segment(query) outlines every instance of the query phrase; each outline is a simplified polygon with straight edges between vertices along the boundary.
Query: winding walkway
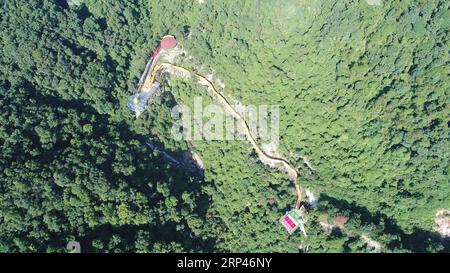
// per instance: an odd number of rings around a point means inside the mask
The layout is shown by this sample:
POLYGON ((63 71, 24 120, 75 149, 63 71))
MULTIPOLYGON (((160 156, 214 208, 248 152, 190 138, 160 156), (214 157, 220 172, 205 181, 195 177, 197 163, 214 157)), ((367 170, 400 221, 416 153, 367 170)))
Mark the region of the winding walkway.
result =
POLYGON ((259 158, 264 164, 284 169, 287 173, 295 188, 296 200, 295 207, 299 209, 302 198, 302 191, 298 179, 298 173, 294 167, 284 158, 272 156, 263 151, 257 143, 253 136, 251 134, 250 129, 248 124, 230 104, 223 94, 218 91, 210 80, 203 76, 190 71, 183 67, 166 62, 162 62, 155 65, 149 74, 148 81, 146 82, 152 83, 154 80, 158 71, 165 71, 179 76, 182 75, 188 77, 193 74, 200 84, 206 86, 209 92, 219 103, 225 107, 226 111, 234 117, 240 124, 244 131, 247 140, 251 143, 259 158))

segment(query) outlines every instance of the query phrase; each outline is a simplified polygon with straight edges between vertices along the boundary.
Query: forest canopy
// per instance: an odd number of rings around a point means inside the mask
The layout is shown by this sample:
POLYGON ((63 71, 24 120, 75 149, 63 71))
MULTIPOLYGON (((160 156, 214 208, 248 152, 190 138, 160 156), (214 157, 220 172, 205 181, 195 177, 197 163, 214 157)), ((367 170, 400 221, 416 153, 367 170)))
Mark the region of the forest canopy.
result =
POLYGON ((449 49, 450 3, 444 0, 412 1, 247 0, 241 1, 217 0, 213 1, 81 0, 4 0, 0 5, 0 120, 0 252, 65 252, 68 241, 79 241, 83 252, 296 252, 307 250, 311 252, 368 252, 379 248, 387 252, 450 252, 450 241, 436 231, 436 212, 450 209, 450 80, 449 49), (191 58, 182 59, 183 65, 202 75, 213 75, 213 81, 224 95, 247 105, 280 105, 280 144, 277 150, 298 168, 301 184, 318 198, 318 206, 309 210, 306 239, 300 232, 288 237, 277 220, 294 205, 293 189, 286 174, 261 163, 245 141, 174 141, 170 136, 171 108, 175 103, 192 104, 192 96, 202 96, 205 103, 210 101, 204 86, 176 76, 163 83, 166 91, 139 120, 131 116, 127 104, 151 53, 157 48, 160 38, 168 34, 175 35, 179 45, 191 58), (200 173, 170 163, 162 150, 179 160, 192 150, 201 157, 204 165, 200 173), (149 138, 158 149, 149 149, 149 138))

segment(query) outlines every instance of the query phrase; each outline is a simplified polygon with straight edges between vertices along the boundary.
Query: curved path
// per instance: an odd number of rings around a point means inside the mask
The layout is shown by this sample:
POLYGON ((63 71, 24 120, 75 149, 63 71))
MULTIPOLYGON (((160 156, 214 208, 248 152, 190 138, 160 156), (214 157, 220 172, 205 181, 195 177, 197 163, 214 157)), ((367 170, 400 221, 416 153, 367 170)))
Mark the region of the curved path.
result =
POLYGON ((194 75, 199 84, 206 86, 209 92, 219 103, 225 107, 226 111, 234 117, 241 125, 244 130, 245 135, 247 139, 251 144, 256 152, 259 158, 263 163, 273 167, 283 168, 287 173, 295 188, 296 196, 296 202, 295 207, 299 208, 301 203, 302 193, 298 180, 298 173, 294 167, 284 158, 272 156, 268 154, 261 149, 252 135, 248 124, 230 104, 223 94, 216 89, 210 80, 203 76, 190 71, 183 67, 166 62, 162 62, 155 65, 150 73, 149 80, 151 84, 154 80, 157 72, 163 70, 175 75, 189 77, 187 76, 194 75))

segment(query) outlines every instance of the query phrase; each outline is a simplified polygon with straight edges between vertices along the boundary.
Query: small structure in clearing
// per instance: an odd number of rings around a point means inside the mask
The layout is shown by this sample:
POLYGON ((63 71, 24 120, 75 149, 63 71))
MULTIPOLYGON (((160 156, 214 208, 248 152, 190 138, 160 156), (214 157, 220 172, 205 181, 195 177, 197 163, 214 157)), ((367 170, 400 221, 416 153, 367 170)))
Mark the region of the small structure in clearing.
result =
POLYGON ((150 91, 146 92, 141 92, 133 94, 135 95, 130 96, 128 104, 129 108, 134 114, 136 117, 140 115, 146 109, 148 102, 155 98, 159 93, 160 89, 160 86, 158 82, 155 82, 152 87, 150 91))
POLYGON ((290 211, 287 212, 279 221, 285 228, 290 236, 292 234, 299 228, 300 228, 306 237, 307 236, 304 227, 304 223, 305 225, 306 221, 303 216, 303 213, 306 211, 303 206, 299 209, 294 209, 290 211))

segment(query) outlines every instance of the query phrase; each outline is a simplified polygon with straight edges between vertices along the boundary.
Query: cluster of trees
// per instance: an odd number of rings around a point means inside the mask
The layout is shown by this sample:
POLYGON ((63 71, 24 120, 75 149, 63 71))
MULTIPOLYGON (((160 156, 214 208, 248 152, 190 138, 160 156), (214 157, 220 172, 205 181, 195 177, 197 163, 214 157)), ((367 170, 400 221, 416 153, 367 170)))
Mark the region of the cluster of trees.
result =
POLYGON ((150 36, 145 20, 138 26, 137 13, 146 18, 146 8, 135 3, 97 5, 101 10, 89 9, 84 5, 68 7, 59 1, 5 1, 1 5, 0 68, 0 105, 3 110, 0 116, 0 144, 2 151, 0 158, 0 252, 65 251, 68 241, 80 241, 82 251, 206 251, 212 249, 212 242, 195 235, 184 223, 202 218, 209 199, 203 192, 198 178, 168 164, 161 155, 149 149, 145 144, 149 128, 133 122, 126 106, 126 101, 145 61, 145 49, 158 41, 150 36), (100 17, 96 17, 95 12, 103 13, 103 7, 109 11, 100 17), (104 22, 105 18, 118 21, 104 22))
POLYGON ((0 105, 3 110, 0 114, 0 252, 63 251, 68 241, 81 241, 82 251, 114 252, 217 251, 298 252, 308 245, 310 251, 369 251, 364 236, 379 242, 385 251, 449 251, 449 246, 432 232, 434 214, 437 208, 450 208, 450 165, 448 15, 449 3, 443 0, 423 1, 385 1, 376 7, 363 1, 254 1, 116 1, 81 0, 70 4, 55 0, 6 0, 0 6, 0 105), (225 83, 224 94, 245 104, 280 104, 280 152, 299 168, 301 184, 319 196, 319 206, 311 211, 307 228, 309 235, 305 240, 300 233, 287 237, 277 220, 294 202, 292 187, 284 173, 260 164, 247 143, 238 141, 209 141, 175 142, 170 135, 171 120, 170 109, 176 103, 191 104, 193 95, 203 96, 205 104, 212 102, 204 88, 193 82, 174 77, 170 81, 170 91, 151 107, 151 113, 135 121, 128 115, 127 102, 149 55, 164 34, 173 34, 191 58, 181 59, 182 64, 203 75, 211 74, 225 83), (159 147, 174 155, 193 148, 204 161, 204 175, 200 176, 168 163, 163 156, 144 145, 150 134, 159 147), (345 215, 346 222, 335 232, 324 232, 323 223, 332 221, 338 215, 345 215), (308 172, 301 157, 307 157, 316 171, 308 172))
MULTIPOLYGON (((434 225, 434 215, 438 208, 448 208, 450 204, 449 168, 450 164, 449 103, 448 76, 449 72, 448 35, 448 14, 449 4, 444 1, 383 1, 382 5, 371 5, 364 1, 316 1, 312 2, 284 1, 282 5, 269 1, 241 1, 237 4, 226 1, 216 1, 184 10, 183 17, 177 16, 177 21, 184 21, 189 31, 189 38, 181 40, 183 45, 194 58, 182 64, 204 75, 214 74, 218 88, 221 82, 225 83, 224 94, 245 104, 280 104, 281 136, 279 151, 299 166, 304 187, 308 187, 315 192, 367 210, 366 215, 383 215, 408 242, 385 243, 393 248, 415 251, 432 251, 419 242, 430 240, 437 245, 449 245, 436 239, 432 232, 434 225), (303 161, 305 156, 316 171, 310 174, 303 161)), ((222 156, 208 160, 210 166, 224 167, 225 148, 216 148, 209 142, 203 149, 222 156)), ((177 5, 168 5, 164 7, 170 14, 178 9, 177 5)), ((262 192, 269 190, 262 183, 256 188, 262 192)), ((178 25, 170 31, 181 35, 178 25)), ((229 190, 230 185, 220 186, 216 182, 216 187, 229 190)), ((161 21, 168 26, 173 18, 161 21)), ((187 98, 195 93, 188 88, 187 98)), ((217 178, 217 171, 213 171, 210 176, 217 178)), ((228 170, 228 174, 243 172, 228 170)), ((279 195, 286 188, 278 188, 279 195)), ((187 88, 181 84, 180 90, 187 88)))

